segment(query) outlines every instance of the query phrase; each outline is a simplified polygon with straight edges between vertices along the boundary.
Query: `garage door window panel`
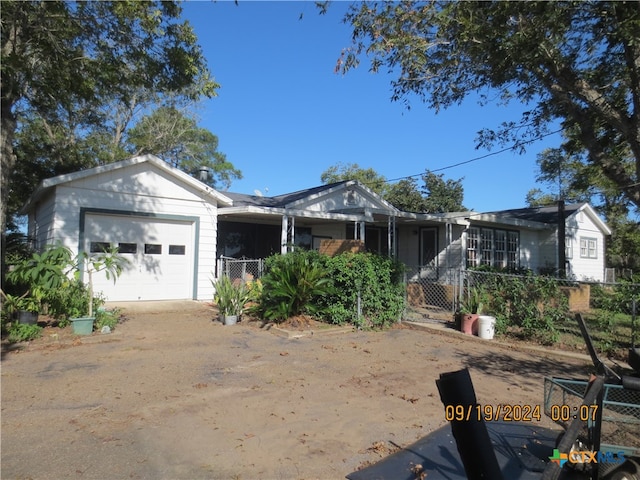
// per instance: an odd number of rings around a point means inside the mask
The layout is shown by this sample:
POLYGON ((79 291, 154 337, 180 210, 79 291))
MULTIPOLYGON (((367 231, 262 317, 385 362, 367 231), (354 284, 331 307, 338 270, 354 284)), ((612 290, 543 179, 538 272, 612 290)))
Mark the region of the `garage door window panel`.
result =
POLYGON ((156 255, 161 255, 162 253, 162 245, 160 244, 145 244, 145 248, 144 252, 145 254, 156 255))
POLYGON ((137 252, 137 244, 135 243, 119 243, 118 246, 118 253, 123 254, 136 254, 137 252))
POLYGON ((185 255, 186 251, 186 246, 184 245, 169 245, 169 255, 185 255))
POLYGON ((108 242, 91 242, 90 245, 90 253, 104 253, 109 251, 112 245, 108 242))

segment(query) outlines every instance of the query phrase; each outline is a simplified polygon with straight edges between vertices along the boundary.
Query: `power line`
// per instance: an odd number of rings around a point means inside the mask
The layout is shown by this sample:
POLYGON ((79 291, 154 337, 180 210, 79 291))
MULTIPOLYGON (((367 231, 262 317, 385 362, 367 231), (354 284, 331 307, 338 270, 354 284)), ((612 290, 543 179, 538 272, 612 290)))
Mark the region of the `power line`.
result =
MULTIPOLYGON (((509 151, 521 146, 533 143, 545 137, 553 135, 562 131, 562 128, 537 137, 527 141, 515 143, 515 144, 509 147, 477 157, 433 170, 427 170, 432 173, 446 170, 481 160, 493 156, 509 151)), ((425 173, 420 173, 418 174, 410 175, 392 179, 385 180, 384 183, 389 183, 411 178, 420 177, 425 173)))

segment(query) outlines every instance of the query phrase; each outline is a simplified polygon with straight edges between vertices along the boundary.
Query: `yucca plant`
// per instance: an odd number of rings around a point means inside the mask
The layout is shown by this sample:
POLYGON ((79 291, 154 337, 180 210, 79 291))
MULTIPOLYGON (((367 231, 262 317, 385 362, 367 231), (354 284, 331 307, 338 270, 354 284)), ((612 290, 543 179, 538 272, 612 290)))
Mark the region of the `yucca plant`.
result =
POLYGON ((240 315, 243 313, 245 306, 251 299, 251 293, 244 283, 238 285, 234 285, 231 279, 226 276, 222 276, 217 280, 212 282, 215 288, 214 301, 222 316, 240 315))

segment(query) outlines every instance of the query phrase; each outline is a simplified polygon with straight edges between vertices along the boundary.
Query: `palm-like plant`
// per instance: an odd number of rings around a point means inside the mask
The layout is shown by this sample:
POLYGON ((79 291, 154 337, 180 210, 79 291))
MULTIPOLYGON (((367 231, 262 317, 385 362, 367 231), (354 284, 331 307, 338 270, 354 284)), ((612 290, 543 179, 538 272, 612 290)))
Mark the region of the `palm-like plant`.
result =
POLYGON ((294 252, 282 256, 278 256, 274 258, 263 281, 263 289, 261 301, 261 307, 264 318, 269 320, 282 321, 293 316, 303 313, 316 314, 318 308, 317 297, 326 295, 332 291, 332 282, 327 274, 327 270, 318 262, 314 260, 313 255, 303 252, 294 252))

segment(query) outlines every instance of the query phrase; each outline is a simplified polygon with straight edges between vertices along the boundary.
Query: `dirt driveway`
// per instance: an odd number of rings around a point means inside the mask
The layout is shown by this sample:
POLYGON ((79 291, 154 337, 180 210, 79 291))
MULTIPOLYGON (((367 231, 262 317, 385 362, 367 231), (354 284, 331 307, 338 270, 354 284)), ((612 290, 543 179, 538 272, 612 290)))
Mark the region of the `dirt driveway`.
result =
MULTIPOLYGON (((159 304, 151 311, 124 310, 129 318, 113 334, 71 343, 50 337, 21 351, 2 351, 2 430, 1 473, 3 479, 137 479, 340 479, 363 464, 376 461, 396 445, 405 446, 444 424, 444 411, 434 382, 440 373, 470 367, 479 403, 540 405, 543 398, 543 375, 585 376, 587 361, 500 346, 497 342, 470 338, 456 332, 429 331, 400 328, 384 332, 319 333, 293 340, 247 324, 226 327, 214 321, 212 309, 194 301, 187 304, 159 304)), ((543 417, 542 425, 552 425, 543 417)))

